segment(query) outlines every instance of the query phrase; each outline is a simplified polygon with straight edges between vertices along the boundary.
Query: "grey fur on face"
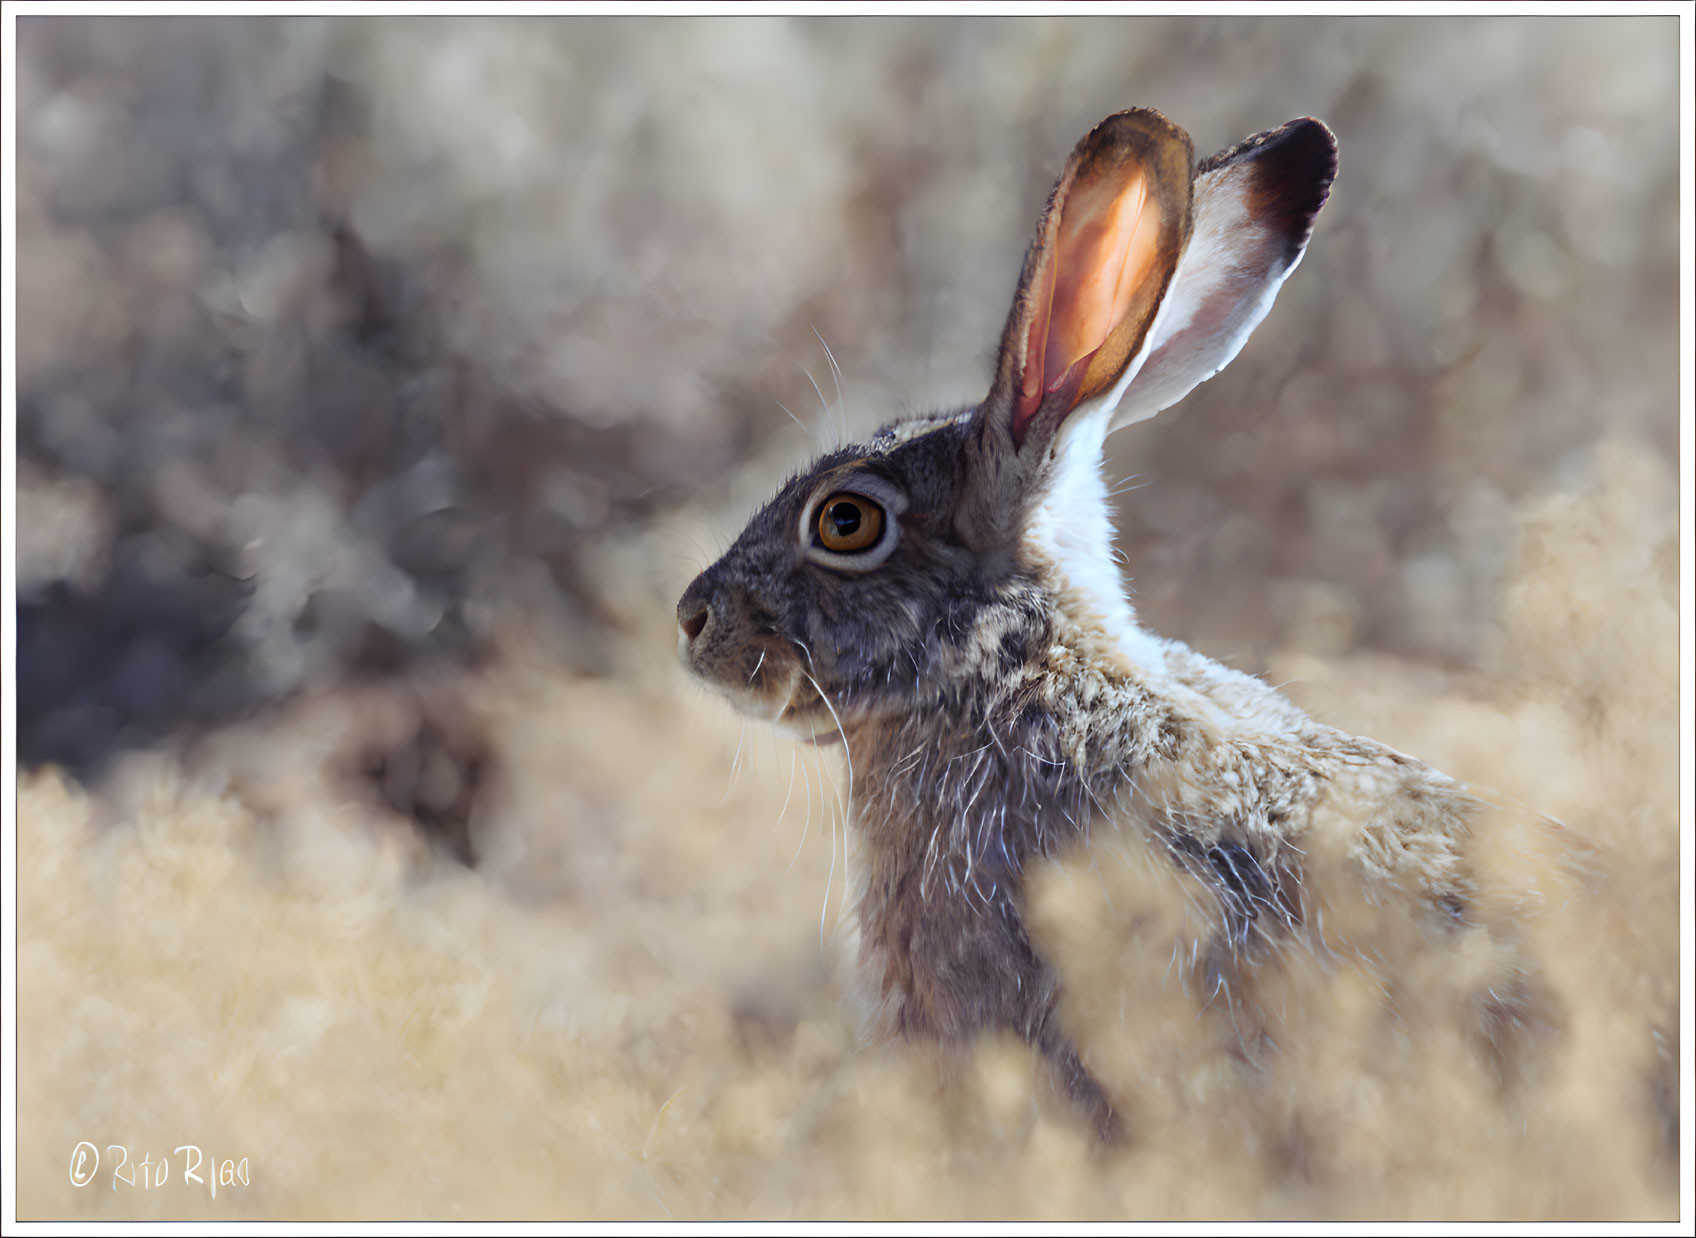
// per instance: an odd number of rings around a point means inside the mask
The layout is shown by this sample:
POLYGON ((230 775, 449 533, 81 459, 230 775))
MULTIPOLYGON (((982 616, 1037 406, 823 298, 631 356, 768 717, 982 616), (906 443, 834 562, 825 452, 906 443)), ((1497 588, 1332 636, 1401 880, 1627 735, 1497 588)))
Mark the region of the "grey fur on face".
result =
POLYGON ((972 409, 911 434, 889 427, 867 443, 832 452, 792 479, 754 516, 729 550, 695 580, 679 604, 683 660, 691 670, 752 713, 782 721, 803 733, 836 728, 819 698, 822 691, 848 725, 914 708, 958 677, 962 646, 986 614, 1035 582, 1006 551, 971 545, 955 519, 962 491, 966 439, 974 425, 972 409), (874 569, 862 571, 820 563, 807 552, 818 548, 807 532, 825 496, 876 491, 886 495, 883 539, 895 544, 874 569))

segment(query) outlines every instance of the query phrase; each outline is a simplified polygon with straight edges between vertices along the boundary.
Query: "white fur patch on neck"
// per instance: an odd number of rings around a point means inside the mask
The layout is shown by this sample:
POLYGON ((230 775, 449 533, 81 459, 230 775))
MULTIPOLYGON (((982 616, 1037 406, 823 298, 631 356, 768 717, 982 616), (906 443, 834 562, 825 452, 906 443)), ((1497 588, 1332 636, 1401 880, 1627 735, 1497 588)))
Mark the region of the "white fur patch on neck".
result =
POLYGON ((1114 533, 1108 494, 1101 468, 1102 450, 1112 408, 1119 394, 1116 390, 1090 407, 1077 410, 1062 426, 1051 447, 1055 457, 1044 496, 1031 515, 1026 534, 1027 546, 1058 573, 1062 601, 1081 625, 1098 630, 1107 646, 1122 654, 1135 667, 1152 673, 1165 663, 1162 642, 1137 627, 1123 581, 1112 555, 1114 533))

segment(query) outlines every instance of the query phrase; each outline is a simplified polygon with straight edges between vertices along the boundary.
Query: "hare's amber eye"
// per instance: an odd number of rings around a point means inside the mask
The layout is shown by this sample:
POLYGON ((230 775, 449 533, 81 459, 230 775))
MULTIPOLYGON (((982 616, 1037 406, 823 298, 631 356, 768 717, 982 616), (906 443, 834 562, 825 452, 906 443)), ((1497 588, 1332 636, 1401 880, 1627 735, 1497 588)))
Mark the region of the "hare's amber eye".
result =
POLYGON ((884 516, 882 508, 874 501, 861 495, 840 492, 827 499, 821 506, 817 520, 817 531, 821 545, 830 552, 851 553, 866 550, 877 544, 883 531, 884 516))

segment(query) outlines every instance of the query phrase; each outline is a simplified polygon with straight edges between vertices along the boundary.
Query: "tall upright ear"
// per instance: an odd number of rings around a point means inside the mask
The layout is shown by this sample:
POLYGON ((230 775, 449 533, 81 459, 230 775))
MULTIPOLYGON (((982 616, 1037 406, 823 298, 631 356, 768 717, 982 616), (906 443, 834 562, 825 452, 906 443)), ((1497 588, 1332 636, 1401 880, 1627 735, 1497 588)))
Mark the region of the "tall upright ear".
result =
POLYGON ((1337 170, 1337 144, 1331 131, 1317 119, 1302 118, 1252 137, 1203 161, 1197 171, 1193 200, 1193 230, 1149 342, 1147 357, 1121 399, 1112 428, 1142 420, 1173 404, 1232 360, 1270 308, 1279 288, 1300 261, 1337 170))
POLYGON ((1190 228, 1194 155, 1189 137, 1156 111, 1141 109, 1111 115, 1074 148, 1043 212, 1026 260, 1000 349, 996 377, 984 413, 1010 436, 1012 448, 1023 458, 1043 449, 1071 411, 1120 387, 1145 354, 1150 330, 1176 271, 1190 228))

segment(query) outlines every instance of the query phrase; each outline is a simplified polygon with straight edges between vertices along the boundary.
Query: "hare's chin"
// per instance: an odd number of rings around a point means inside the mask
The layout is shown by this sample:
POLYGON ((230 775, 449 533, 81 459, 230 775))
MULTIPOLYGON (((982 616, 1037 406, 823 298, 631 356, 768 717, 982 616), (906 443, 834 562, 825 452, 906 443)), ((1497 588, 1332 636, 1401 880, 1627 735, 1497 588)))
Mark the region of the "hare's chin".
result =
POLYGON ((772 721, 773 728, 780 736, 799 742, 807 742, 819 746, 834 744, 842 739, 841 732, 828 714, 821 716, 812 713, 796 712, 787 709, 772 721))
POLYGON ((779 736, 799 742, 808 742, 820 747, 838 742, 843 738, 835 720, 828 711, 815 705, 811 707, 800 705, 792 697, 770 722, 779 736))
POLYGON ((803 682, 799 687, 792 684, 789 691, 772 696, 737 691, 709 679, 709 685, 718 691, 741 714, 769 723, 782 738, 821 745, 833 744, 841 739, 835 720, 803 682), (812 697, 811 701, 802 701, 803 695, 812 697))

